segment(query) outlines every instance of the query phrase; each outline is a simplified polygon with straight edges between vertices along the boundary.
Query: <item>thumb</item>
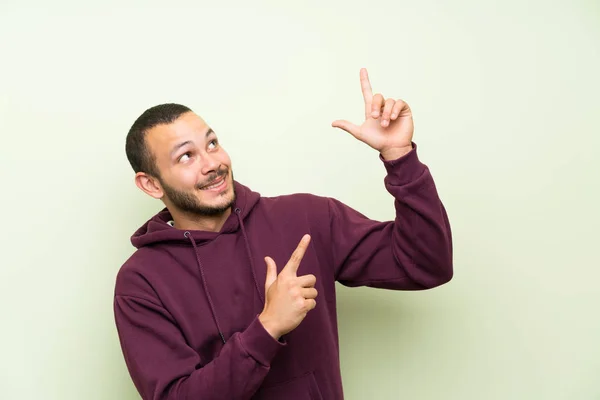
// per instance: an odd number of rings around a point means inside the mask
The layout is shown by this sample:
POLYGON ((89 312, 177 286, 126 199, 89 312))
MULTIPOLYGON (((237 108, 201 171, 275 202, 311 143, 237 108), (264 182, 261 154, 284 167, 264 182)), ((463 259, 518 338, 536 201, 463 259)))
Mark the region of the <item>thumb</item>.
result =
POLYGON ((265 257, 265 261, 267 266, 266 280, 265 285, 265 295, 268 291, 270 287, 273 283, 274 283, 277 278, 277 268, 275 263, 274 260, 269 257, 265 257))
POLYGON ((355 137, 358 138, 360 135, 360 127, 348 121, 344 120, 337 120, 332 123, 332 127, 334 127, 339 128, 351 134, 355 137))

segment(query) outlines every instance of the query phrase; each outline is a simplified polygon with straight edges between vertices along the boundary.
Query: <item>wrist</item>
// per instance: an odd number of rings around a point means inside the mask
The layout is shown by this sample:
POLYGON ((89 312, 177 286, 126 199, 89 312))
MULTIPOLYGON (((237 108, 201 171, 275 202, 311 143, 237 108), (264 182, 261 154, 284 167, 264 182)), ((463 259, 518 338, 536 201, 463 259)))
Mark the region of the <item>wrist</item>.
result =
POLYGON ((268 317, 263 314, 265 313, 261 313, 258 318, 263 327, 275 340, 279 340, 282 335, 280 331, 272 321, 268 317))
POLYGON ((384 160, 389 161, 395 160, 400 158, 409 153, 412 149, 412 144, 402 147, 398 147, 386 149, 381 149, 380 153, 384 160))

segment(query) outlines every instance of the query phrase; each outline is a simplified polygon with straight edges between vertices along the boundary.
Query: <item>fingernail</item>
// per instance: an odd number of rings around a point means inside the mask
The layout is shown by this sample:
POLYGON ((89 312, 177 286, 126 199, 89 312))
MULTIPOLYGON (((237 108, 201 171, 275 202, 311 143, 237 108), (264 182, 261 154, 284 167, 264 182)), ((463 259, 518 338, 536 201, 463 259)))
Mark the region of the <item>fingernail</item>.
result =
POLYGON ((377 115, 379 115, 377 111, 373 111, 371 115, 375 118, 379 116, 377 115))
POLYGON ((395 114, 394 112, 391 116, 392 118, 396 118, 397 116, 396 112, 395 114))

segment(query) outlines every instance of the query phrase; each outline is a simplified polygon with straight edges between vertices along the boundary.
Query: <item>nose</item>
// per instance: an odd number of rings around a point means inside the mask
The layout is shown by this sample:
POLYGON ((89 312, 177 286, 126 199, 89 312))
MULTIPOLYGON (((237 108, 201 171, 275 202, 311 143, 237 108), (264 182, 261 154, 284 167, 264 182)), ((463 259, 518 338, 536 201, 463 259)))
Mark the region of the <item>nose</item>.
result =
POLYGON ((203 165, 202 166, 202 174, 205 175, 209 174, 209 173, 217 171, 220 165, 220 162, 214 155, 210 154, 205 154, 202 158, 203 165))

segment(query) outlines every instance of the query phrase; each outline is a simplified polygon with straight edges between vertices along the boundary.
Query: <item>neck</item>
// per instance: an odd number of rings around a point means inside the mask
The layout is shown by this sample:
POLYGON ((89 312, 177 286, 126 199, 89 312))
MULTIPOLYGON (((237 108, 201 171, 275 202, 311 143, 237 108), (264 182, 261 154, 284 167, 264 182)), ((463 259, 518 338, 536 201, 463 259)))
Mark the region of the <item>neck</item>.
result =
POLYGON ((178 210, 170 210, 174 221, 174 227, 181 230, 196 230, 214 232, 219 232, 222 228, 231 213, 231 208, 228 208, 225 212, 219 215, 211 216, 201 216, 194 214, 185 213, 178 210))

